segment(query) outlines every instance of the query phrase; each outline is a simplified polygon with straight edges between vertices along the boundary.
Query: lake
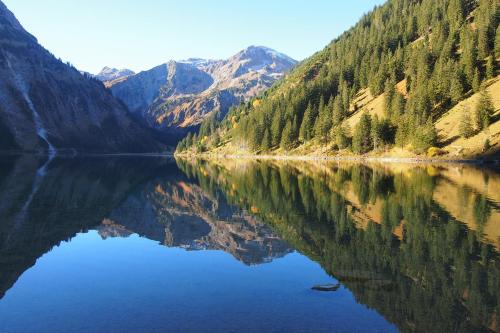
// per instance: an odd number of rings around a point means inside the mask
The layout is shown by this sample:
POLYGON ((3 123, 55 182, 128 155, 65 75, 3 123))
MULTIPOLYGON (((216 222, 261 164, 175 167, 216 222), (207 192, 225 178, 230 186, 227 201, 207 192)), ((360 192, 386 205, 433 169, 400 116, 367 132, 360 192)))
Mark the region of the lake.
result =
POLYGON ((480 167, 454 164, 367 164, 340 162, 201 160, 186 160, 161 157, 55 157, 24 155, 0 157, 0 332, 472 332, 500 332, 500 171, 498 166, 480 167))

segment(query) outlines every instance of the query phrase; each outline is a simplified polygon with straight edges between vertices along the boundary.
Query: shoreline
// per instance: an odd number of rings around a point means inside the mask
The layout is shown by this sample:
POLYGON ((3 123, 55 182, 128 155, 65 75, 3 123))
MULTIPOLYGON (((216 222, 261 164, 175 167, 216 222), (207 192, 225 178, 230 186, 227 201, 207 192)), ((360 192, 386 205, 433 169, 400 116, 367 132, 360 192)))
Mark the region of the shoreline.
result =
POLYGON ((480 165, 485 164, 492 165, 500 164, 500 160, 496 158, 494 159, 468 158, 453 159, 451 158, 437 158, 415 157, 386 157, 364 156, 311 156, 289 155, 262 155, 240 154, 173 154, 174 157, 187 158, 223 159, 267 160, 290 161, 308 161, 355 162, 370 162, 393 163, 426 164, 446 163, 447 164, 473 164, 480 165))
MULTIPOLYGON (((142 157, 185 158, 218 159, 262 160, 291 161, 313 161, 336 162, 368 162, 391 163, 426 164, 437 164, 441 163, 448 164, 464 164, 487 165, 496 165, 500 164, 500 158, 439 158, 417 157, 394 157, 372 156, 318 156, 296 155, 263 155, 241 154, 209 154, 203 153, 201 154, 163 153, 76 153, 63 152, 55 155, 58 157, 72 157, 74 158, 81 157, 142 157)), ((43 156, 50 155, 46 152, 0 152, 0 156, 11 156, 32 155, 43 156)))

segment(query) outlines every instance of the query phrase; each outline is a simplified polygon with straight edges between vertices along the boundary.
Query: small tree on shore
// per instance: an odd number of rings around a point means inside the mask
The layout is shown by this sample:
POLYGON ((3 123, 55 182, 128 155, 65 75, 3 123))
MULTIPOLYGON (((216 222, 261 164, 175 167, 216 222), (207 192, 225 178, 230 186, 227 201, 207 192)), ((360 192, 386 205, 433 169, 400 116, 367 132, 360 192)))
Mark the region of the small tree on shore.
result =
POLYGON ((333 136, 336 144, 339 150, 348 148, 350 143, 349 140, 349 132, 350 132, 348 124, 342 125, 344 124, 340 124, 334 129, 333 136))
POLYGON ((413 133, 412 138, 412 143, 414 150, 418 153, 423 153, 428 149, 436 144, 438 138, 436 130, 431 117, 429 117, 425 124, 421 125, 417 131, 413 133))
POLYGON ((371 133, 371 117, 368 113, 364 113, 361 118, 357 125, 356 125, 353 137, 353 150, 355 153, 362 154, 366 153, 373 149, 373 143, 371 133))

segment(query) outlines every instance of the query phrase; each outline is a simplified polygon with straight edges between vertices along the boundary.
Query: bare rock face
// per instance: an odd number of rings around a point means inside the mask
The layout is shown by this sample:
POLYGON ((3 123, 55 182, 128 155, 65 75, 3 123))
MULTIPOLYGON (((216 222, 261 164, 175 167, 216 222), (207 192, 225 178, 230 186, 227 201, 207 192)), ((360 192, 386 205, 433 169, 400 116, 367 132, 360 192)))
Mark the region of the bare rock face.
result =
POLYGON ((177 62, 173 61, 144 72, 124 78, 110 84, 110 88, 114 96, 120 99, 138 116, 149 126, 164 131, 183 132, 187 129, 197 126, 207 117, 216 111, 221 118, 228 112, 230 107, 248 100, 268 88, 275 82, 280 79, 295 65, 296 61, 285 55, 265 47, 252 46, 225 60, 207 60, 194 58, 177 62))
POLYGON ((125 106, 113 96, 99 81, 81 73, 71 66, 63 63, 38 44, 37 39, 25 31, 17 20, 4 4, 0 1, 0 150, 22 150, 26 151, 74 149, 87 152, 143 152, 158 151, 159 145, 149 134, 148 130, 134 120, 125 106))

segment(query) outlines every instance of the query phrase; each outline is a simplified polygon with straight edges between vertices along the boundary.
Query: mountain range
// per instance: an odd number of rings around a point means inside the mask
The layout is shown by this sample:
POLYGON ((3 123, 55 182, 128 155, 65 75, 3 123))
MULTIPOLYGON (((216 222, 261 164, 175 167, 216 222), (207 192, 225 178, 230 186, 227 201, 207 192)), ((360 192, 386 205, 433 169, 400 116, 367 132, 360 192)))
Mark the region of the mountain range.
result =
POLYGON ((96 77, 103 80, 110 89, 113 95, 125 103, 135 116, 153 129, 178 137, 184 136, 187 130, 195 128, 205 119, 211 115, 216 115, 220 120, 224 117, 232 106, 247 101, 270 87, 278 80, 284 77, 287 72, 296 65, 296 61, 285 55, 269 48, 260 46, 251 46, 224 60, 209 60, 196 58, 180 61, 171 61, 134 75, 129 75, 129 71, 111 70, 107 67, 96 77))
POLYGON ((231 107, 250 99, 267 89, 284 76, 297 62, 290 57, 266 47, 252 46, 225 60, 209 60, 194 58, 181 61, 171 61, 137 74, 130 70, 105 67, 96 75, 78 71, 71 65, 56 58, 39 44, 36 38, 27 32, 4 4, 0 2, 0 151, 74 151, 98 153, 105 152, 155 152, 165 149, 164 143, 173 147, 189 131, 197 128, 203 120, 212 115, 222 120, 231 107))
POLYGON ((4 4, 0 1, 0 150, 46 151, 75 150, 86 152, 144 152, 159 151, 161 146, 146 129, 132 118, 126 106, 118 100, 97 80, 82 74, 73 67, 57 59, 39 44, 36 38, 27 32, 4 4))

